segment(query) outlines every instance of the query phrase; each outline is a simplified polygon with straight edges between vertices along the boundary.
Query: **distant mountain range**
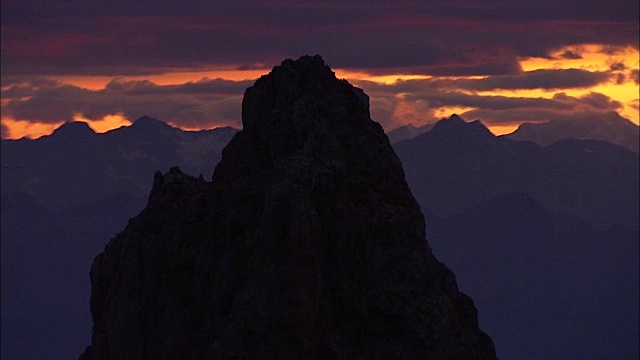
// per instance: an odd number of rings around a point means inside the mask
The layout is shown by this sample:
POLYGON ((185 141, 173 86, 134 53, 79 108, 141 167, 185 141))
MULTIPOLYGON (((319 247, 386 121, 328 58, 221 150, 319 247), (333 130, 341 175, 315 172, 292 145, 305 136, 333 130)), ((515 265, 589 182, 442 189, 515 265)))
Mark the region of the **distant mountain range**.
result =
POLYGON ((150 191, 152 175, 159 170, 166 171, 176 164, 180 164, 184 170, 197 176, 201 174, 209 180, 213 172, 213 165, 219 161, 221 151, 237 130, 230 127, 199 131, 185 131, 172 127, 161 121, 148 117, 142 117, 130 125, 97 135, 85 122, 69 122, 56 129, 53 134, 36 139, 2 140, 2 170, 1 175, 2 193, 24 193, 32 196, 44 205, 58 207, 79 202, 91 203, 121 193, 143 198, 150 191))
POLYGON ((145 206, 156 170, 166 171, 177 163, 192 174, 202 174, 210 179, 222 149, 236 132, 232 127, 194 132, 183 131, 151 118, 141 117, 132 125, 96 135, 84 122, 65 123, 51 135, 34 140, 2 140, 1 259, 2 293, 2 359, 74 359, 89 342, 91 331, 91 321, 88 305, 90 287, 88 272, 94 257, 102 251, 108 240, 145 206))
POLYGON ((415 138, 394 144, 395 149, 403 164, 406 176, 414 194, 426 212, 439 216, 453 215, 503 193, 516 192, 527 192, 543 206, 555 212, 574 215, 602 226, 623 224, 634 231, 638 231, 639 203, 639 171, 638 154, 602 141, 566 139, 545 147, 526 141, 514 141, 504 137, 496 137, 477 120, 469 123, 455 115, 437 123, 431 130, 415 138))
POLYGON ((428 124, 421 126, 417 127, 411 124, 408 124, 394 129, 387 133, 388 138, 391 143, 395 143, 400 141, 414 138, 423 133, 428 131, 432 128, 434 124, 428 124))
MULTIPOLYGON (((515 134, 496 138, 479 121, 467 123, 456 115, 415 136, 404 137, 393 145, 403 165, 406 178, 426 217, 428 239, 436 256, 456 272, 460 288, 476 300, 481 326, 494 339, 499 358, 582 358, 586 355, 624 358, 638 353, 637 267, 638 257, 638 154, 603 141, 566 139, 543 146, 530 141, 514 141, 515 134)), ((178 165, 186 173, 210 179, 222 149, 237 131, 229 128, 187 133, 145 116, 130 126, 97 135, 84 123, 67 123, 50 135, 36 140, 2 140, 2 353, 9 358, 73 358, 89 341, 91 326, 88 309, 90 263, 111 237, 145 206, 155 172, 178 165)))
MULTIPOLYGON (((571 120, 557 120, 540 123, 522 123, 515 132, 503 136, 512 140, 525 141, 532 141, 543 147, 564 139, 599 140, 623 147, 636 153, 640 153, 640 127, 613 111, 605 116, 587 117, 571 120)), ((430 130, 434 125, 433 123, 417 127, 411 124, 399 127, 388 132, 388 137, 392 144, 405 140, 412 139, 430 130)))
POLYGON ((608 142, 638 153, 640 146, 640 128, 636 125, 614 112, 606 116, 600 117, 585 117, 578 120, 569 121, 569 120, 562 121, 558 120, 542 123, 524 123, 514 132, 505 136, 510 139, 515 140, 528 140, 533 141, 542 146, 550 145, 558 141, 565 139, 585 139, 598 140, 608 142))
POLYGON ((436 256, 451 267, 457 276, 462 291, 467 291, 477 303, 481 325, 493 337, 499 357, 519 359, 610 357, 631 358, 638 354, 638 261, 639 155, 628 150, 602 141, 565 139, 544 147, 529 141, 516 141, 492 135, 479 121, 467 122, 455 115, 436 123, 431 130, 411 139, 395 143, 394 147, 403 164, 406 178, 425 215, 427 226, 427 236, 436 256))

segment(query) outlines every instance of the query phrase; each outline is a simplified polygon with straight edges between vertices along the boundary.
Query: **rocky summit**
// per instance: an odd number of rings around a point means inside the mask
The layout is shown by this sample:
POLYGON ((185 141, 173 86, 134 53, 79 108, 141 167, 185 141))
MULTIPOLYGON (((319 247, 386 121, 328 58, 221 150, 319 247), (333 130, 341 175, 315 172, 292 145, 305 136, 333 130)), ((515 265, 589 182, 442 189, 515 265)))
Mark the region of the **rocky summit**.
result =
POLYGON ((495 359, 493 341, 479 329, 476 310, 471 299, 458 291, 454 274, 434 257, 425 239, 425 225, 422 214, 405 181, 403 169, 380 125, 370 119, 368 96, 344 80, 338 80, 321 58, 305 56, 296 61, 286 60, 246 90, 242 106, 243 129, 228 144, 210 182, 183 174, 177 167, 155 176, 147 207, 110 241, 103 253, 97 256, 91 270, 91 308, 94 324, 91 344, 80 359, 223 359, 227 358, 388 359, 495 359))

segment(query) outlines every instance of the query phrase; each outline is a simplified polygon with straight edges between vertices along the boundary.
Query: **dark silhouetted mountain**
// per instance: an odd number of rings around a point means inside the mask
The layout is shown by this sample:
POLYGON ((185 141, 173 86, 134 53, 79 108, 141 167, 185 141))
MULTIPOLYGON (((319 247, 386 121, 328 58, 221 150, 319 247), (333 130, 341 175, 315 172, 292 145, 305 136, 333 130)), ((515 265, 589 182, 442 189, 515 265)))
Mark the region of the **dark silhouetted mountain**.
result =
POLYGON ((83 122, 66 122, 54 131, 55 138, 59 141, 72 141, 74 142, 85 141, 91 138, 97 134, 89 127, 87 123, 83 122))
POLYGON ((407 179, 416 198, 426 212, 439 216, 449 216, 476 205, 498 195, 511 192, 527 192, 544 207, 556 212, 575 215, 601 226, 623 224, 636 232, 638 228, 639 204, 639 155, 609 143, 592 140, 562 140, 546 147, 542 147, 532 142, 510 140, 504 137, 494 137, 478 120, 467 124, 457 116, 437 123, 430 131, 415 138, 397 143, 394 146, 403 163, 407 179))
POLYGON ((2 194, 23 193, 32 195, 37 201, 51 207, 59 207, 74 204, 80 199, 87 203, 107 198, 118 193, 124 193, 139 197, 150 190, 148 181, 158 169, 166 170, 179 163, 189 173, 211 176, 213 166, 219 159, 221 150, 237 130, 230 128, 223 128, 193 132, 186 132, 149 117, 142 117, 131 126, 124 127, 101 134, 94 133, 85 122, 65 123, 52 134, 35 140, 2 140, 2 194))
POLYGON ((524 123, 513 133, 506 135, 507 138, 514 140, 528 140, 533 141, 540 145, 544 146, 552 144, 560 140, 569 138, 578 139, 588 139, 605 141, 638 153, 640 146, 640 131, 638 126, 613 111, 606 116, 600 117, 585 117, 578 120, 557 120, 539 124, 529 123, 524 123))
POLYGON ((152 118, 148 116, 142 116, 133 122, 130 130, 134 130, 142 132, 163 132, 172 131, 174 128, 162 121, 152 118))
POLYGON ((417 127, 411 124, 399 127, 387 133, 389 139, 391 143, 395 143, 400 141, 414 138, 421 134, 430 130, 433 124, 429 124, 417 127))
POLYGON ((638 269, 639 261, 638 233, 618 228, 600 230, 575 217, 555 214, 545 209, 528 194, 513 193, 500 195, 463 212, 443 219, 427 215, 427 234, 435 255, 447 263, 456 274, 460 289, 473 297, 479 310, 480 325, 493 336, 499 356, 509 359, 572 359, 601 358, 632 359, 638 357, 639 319, 638 269))
POLYGON ((435 124, 430 131, 433 131, 430 136, 452 139, 463 142, 468 141, 489 141, 495 136, 478 120, 467 123, 460 117, 454 113, 450 118, 439 121, 435 124))
POLYGON ((496 358, 492 342, 478 327, 476 311, 470 298, 458 292, 454 275, 433 257, 425 239, 423 216, 404 179, 402 168, 381 127, 370 119, 368 98, 362 91, 337 78, 318 56, 285 61, 246 90, 243 102, 243 128, 228 145, 210 183, 184 174, 178 168, 156 175, 147 207, 119 233, 96 259, 91 271, 92 288, 91 307, 94 323, 92 342, 82 359, 131 358, 179 359, 188 358, 496 358))

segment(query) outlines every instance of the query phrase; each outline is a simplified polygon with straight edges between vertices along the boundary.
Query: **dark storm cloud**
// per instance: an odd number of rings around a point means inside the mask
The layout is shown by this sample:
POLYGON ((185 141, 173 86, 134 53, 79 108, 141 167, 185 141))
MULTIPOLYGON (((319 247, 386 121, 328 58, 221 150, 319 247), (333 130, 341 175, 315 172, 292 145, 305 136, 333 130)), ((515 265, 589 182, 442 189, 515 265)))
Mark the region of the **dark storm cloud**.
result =
POLYGON ((573 104, 567 101, 557 101, 553 99, 525 97, 511 97, 495 95, 488 95, 484 96, 480 95, 467 94, 462 92, 436 92, 438 93, 418 94, 407 95, 407 99, 414 100, 421 100, 429 103, 434 107, 448 107, 455 106, 481 108, 488 110, 504 110, 522 108, 541 108, 559 110, 570 110, 574 108, 573 104))
POLYGON ((592 92, 579 97, 569 96, 561 91, 553 96, 552 100, 559 101, 579 107, 580 106, 586 106, 596 110, 613 111, 622 108, 622 104, 618 101, 612 99, 606 95, 600 93, 592 92))
MULTIPOLYGON (((469 85, 467 81, 431 79, 402 81, 390 85, 361 81, 353 81, 370 95, 372 116, 386 128, 393 128, 406 123, 423 124, 438 120, 433 114, 440 108, 464 107, 475 109, 468 113, 467 117, 477 117, 487 124, 514 123, 521 121, 541 121, 550 119, 551 115, 558 116, 569 116, 572 112, 597 114, 621 110, 624 105, 603 94, 592 92, 580 97, 570 96, 563 92, 558 92, 550 98, 534 97, 521 97, 481 94, 468 91, 474 85, 469 85)), ((490 88, 484 85, 474 88, 490 88)))
POLYGON ((39 2, 6 0, 2 2, 2 50, 3 72, 10 74, 40 73, 132 74, 144 70, 164 71, 168 68, 227 66, 249 67, 272 66, 284 58, 319 53, 333 66, 383 71, 389 68, 400 69, 404 72, 448 75, 517 74, 517 58, 525 56, 549 56, 550 51, 572 44, 593 43, 637 47, 637 1, 621 0, 614 6, 603 0, 591 0, 578 6, 572 1, 548 1, 543 4, 526 2, 429 1, 425 2, 347 1, 276 2, 258 1, 235 2, 227 1, 145 1, 127 2, 120 0, 96 3, 76 0, 39 2))
POLYGON ((627 68, 625 64, 622 62, 615 62, 610 65, 610 69, 613 71, 622 71, 626 69, 627 68))
POLYGON ((556 120, 577 120, 589 118, 602 118, 610 116, 613 113, 617 113, 622 107, 621 103, 612 99, 605 95, 593 92, 580 97, 575 97, 569 96, 564 93, 557 93, 548 101, 553 106, 539 106, 543 103, 530 103, 522 102, 511 107, 497 108, 485 107, 487 106, 478 107, 463 114, 466 118, 479 118, 486 124, 498 124, 503 123, 510 124, 514 124, 526 121, 535 121, 533 122, 556 120))
POLYGON ((585 104, 595 109, 608 111, 620 109, 623 105, 618 101, 614 100, 607 96, 600 93, 592 92, 578 98, 568 96, 564 93, 559 93, 554 95, 553 99, 567 101, 577 101, 581 103, 585 104))
POLYGON ((594 86, 605 82, 611 79, 611 74, 606 72, 591 72, 586 70, 576 69, 541 69, 510 76, 495 76, 482 79, 462 79, 454 81, 459 87, 471 90, 485 91, 501 89, 513 90, 518 89, 553 89, 584 88, 594 86))
POLYGON ((567 50, 565 51, 559 55, 560 58, 567 59, 572 59, 574 60, 583 58, 581 54, 577 52, 569 50, 567 50))
POLYGON ((100 119, 106 116, 120 113, 132 120, 143 115, 149 115, 180 126, 193 127, 212 127, 220 125, 240 125, 241 102, 244 89, 251 83, 243 81, 236 82, 218 79, 205 79, 195 82, 191 82, 180 85, 158 85, 148 81, 127 81, 120 79, 114 79, 102 90, 90 90, 67 84, 40 81, 37 88, 28 83, 6 86, 1 96, 9 102, 3 107, 3 114, 16 119, 26 119, 30 121, 44 123, 54 123, 71 120, 78 113, 90 119, 100 119))
POLYGON ((55 80, 47 79, 36 78, 32 80, 19 83, 11 83, 7 84, 3 83, 2 88, 1 94, 3 99, 19 99, 25 97, 31 96, 34 92, 43 87, 48 88, 62 86, 63 84, 55 80))
POLYGON ((11 134, 9 129, 5 124, 1 124, 0 122, 0 138, 3 139, 7 139, 11 137, 11 134))
POLYGON ((88 2, 80 0, 50 0, 45 2, 34 0, 4 0, 2 6, 24 16, 31 15, 28 19, 38 19, 45 15, 95 16, 104 14, 117 15, 139 15, 144 14, 167 15, 184 15, 208 13, 219 13, 239 15, 264 11, 271 9, 275 14, 279 11, 289 12, 294 11, 334 11, 340 9, 362 12, 376 10, 386 10, 390 12, 429 12, 438 15, 487 20, 509 19, 507 20, 534 19, 608 20, 633 20, 637 18, 638 3, 630 0, 619 0, 614 6, 606 0, 586 0, 581 2, 579 7, 573 0, 563 0, 536 2, 502 2, 496 1, 440 0, 423 1, 418 3, 411 1, 361 0, 313 0, 302 2, 298 0, 267 1, 261 0, 249 0, 241 2, 226 0, 195 0, 180 2, 169 0, 141 0, 133 2, 120 0, 88 2))
MULTIPOLYGON (((240 124, 242 94, 253 81, 233 81, 218 79, 203 79, 178 85, 159 85, 149 81, 129 81, 116 77, 101 90, 90 90, 46 79, 41 79, 13 84, 3 84, 2 98, 8 102, 3 107, 3 114, 16 119, 26 119, 34 122, 51 123, 70 120, 78 113, 90 119, 99 119, 107 115, 122 113, 130 119, 148 115, 185 127, 209 127, 240 124)), ((540 87, 540 78, 555 77, 575 86, 582 86, 585 79, 596 82, 609 78, 601 73, 589 73, 585 71, 552 70, 541 72, 531 72, 513 76, 499 76, 473 80, 465 79, 434 79, 399 81, 393 84, 383 84, 366 81, 353 81, 354 85, 361 87, 370 95, 372 117, 388 129, 410 122, 416 124, 437 120, 434 114, 436 109, 451 107, 466 107, 478 109, 470 114, 497 114, 483 119, 488 124, 507 118, 511 121, 524 120, 552 113, 557 114, 575 111, 617 111, 623 105, 603 94, 590 93, 582 97, 571 97, 560 91, 551 98, 492 95, 474 93, 468 90, 493 89, 504 87, 511 89, 527 89, 540 87), (505 111, 511 111, 509 116, 505 111)))
POLYGON ((221 79, 214 79, 204 78, 195 82, 189 82, 177 85, 166 85, 160 86, 148 80, 134 81, 130 81, 116 78, 107 84, 105 88, 105 92, 125 93, 128 95, 205 95, 213 94, 232 95, 242 94, 246 88, 253 84, 254 80, 242 81, 233 81, 221 79))
POLYGON ((640 74, 638 69, 635 69, 631 71, 630 74, 631 80, 632 78, 636 85, 640 84, 640 74))
POLYGON ((426 88, 444 88, 463 89, 471 91, 538 89, 550 90, 557 89, 584 88, 591 87, 611 80, 614 76, 608 72, 592 72, 580 69, 542 69, 511 75, 488 76, 480 79, 459 78, 455 79, 441 78, 434 78, 422 80, 413 80, 399 81, 392 85, 377 84, 368 84, 370 87, 393 92, 419 92, 426 88))
POLYGON ((535 70, 513 76, 497 76, 479 80, 471 80, 470 89, 481 90, 512 89, 561 89, 590 87, 605 82, 611 78, 611 74, 604 72, 592 72, 584 70, 574 69, 563 69, 559 70, 535 70))
POLYGON ((466 119, 481 119, 483 123, 491 125, 494 124, 517 124, 523 121, 528 122, 568 121, 572 122, 589 121, 602 121, 609 118, 622 118, 617 112, 605 111, 584 111, 572 113, 560 113, 543 109, 530 110, 524 109, 515 109, 511 111, 506 110, 502 111, 489 111, 482 109, 476 109, 460 114, 466 119))

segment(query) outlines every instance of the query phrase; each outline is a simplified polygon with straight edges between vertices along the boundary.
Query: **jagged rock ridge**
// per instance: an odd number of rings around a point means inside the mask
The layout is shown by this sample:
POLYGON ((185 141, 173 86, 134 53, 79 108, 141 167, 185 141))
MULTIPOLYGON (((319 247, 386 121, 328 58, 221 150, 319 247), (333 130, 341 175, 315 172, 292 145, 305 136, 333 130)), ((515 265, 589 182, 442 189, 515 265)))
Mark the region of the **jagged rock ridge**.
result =
POLYGON ((227 146, 210 182, 185 175, 177 167, 164 175, 157 173, 147 207, 120 232, 96 259, 91 271, 92 288, 91 307, 94 324, 92 343, 81 357, 85 359, 128 358, 406 358, 496 358, 492 340, 478 328, 476 310, 470 298, 458 291, 454 274, 435 259, 425 239, 424 219, 404 179, 402 167, 381 127, 370 119, 367 95, 344 80, 339 81, 319 56, 284 61, 246 91, 243 103, 243 128, 227 146))

